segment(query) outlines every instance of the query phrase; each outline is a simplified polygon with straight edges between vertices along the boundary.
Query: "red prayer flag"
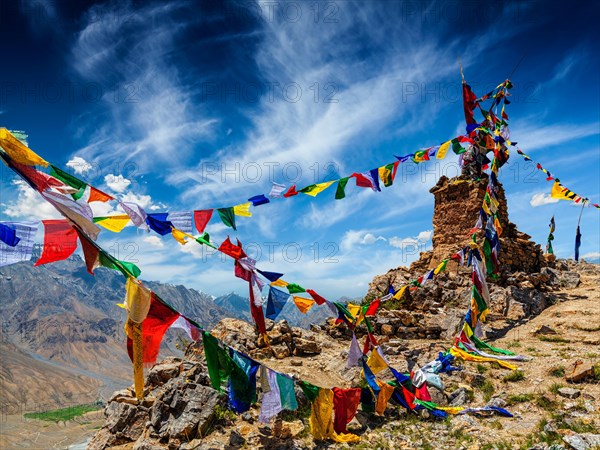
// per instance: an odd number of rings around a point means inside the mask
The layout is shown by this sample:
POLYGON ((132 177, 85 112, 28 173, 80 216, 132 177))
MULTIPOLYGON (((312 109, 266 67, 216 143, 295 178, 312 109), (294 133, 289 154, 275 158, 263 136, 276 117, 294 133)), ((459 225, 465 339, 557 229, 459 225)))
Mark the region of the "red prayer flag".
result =
POLYGON ((45 232, 44 237, 44 242, 42 254, 35 264, 35 266, 66 259, 73 254, 77 247, 77 233, 70 223, 65 219, 60 220, 43 220, 44 228, 45 232))
POLYGON ((363 354, 366 355, 369 351, 371 349, 371 345, 374 347, 379 345, 376 339, 371 333, 367 333, 364 346, 363 349, 363 354))
POLYGON ((282 195, 286 198, 288 198, 292 196, 298 195, 298 193, 296 190, 296 185, 292 185, 288 190, 287 192, 282 195))
POLYGON ((378 298, 370 304, 365 314, 367 316, 375 316, 377 311, 379 307, 381 302, 380 298, 378 298))
POLYGON ((306 289, 306 291, 313 299, 319 305, 326 303, 326 299, 322 297, 313 290, 311 289, 306 289))
POLYGON ((27 180, 31 182, 38 191, 43 191, 49 189, 53 187, 66 187, 66 185, 61 181, 43 172, 39 171, 34 168, 29 166, 14 162, 10 162, 20 172, 24 175, 27 180))
POLYGON ((236 259, 234 266, 234 275, 237 277, 242 279, 246 281, 250 281, 252 276, 252 271, 245 269, 236 259))
POLYGON ((210 220, 212 216, 214 210, 210 209, 208 210, 198 210, 194 211, 194 220, 196 228, 199 233, 203 233, 206 226, 210 220))
POLYGON ((467 83, 463 82, 462 87, 463 102, 463 106, 465 118, 467 124, 473 124, 477 123, 474 118, 474 109, 476 108, 477 104, 476 100, 477 98, 467 83))
POLYGON ((334 420, 334 430, 338 433, 346 433, 347 431, 346 426, 354 417, 357 411, 361 395, 361 388, 342 389, 337 387, 333 387, 334 399, 334 409, 335 413, 334 420))
POLYGON ((432 400, 430 395, 428 391, 426 383, 424 383, 420 388, 416 388, 416 393, 415 391, 416 397, 420 400, 430 402, 432 400))
POLYGON ((350 177, 355 177, 356 181, 356 186, 361 187, 369 188, 373 188, 373 182, 362 174, 358 173, 353 173, 350 177))
MULTIPOLYGON (((172 324, 180 315, 179 313, 166 306, 151 292, 151 302, 149 311, 147 316, 142 323, 142 334, 143 362, 146 364, 153 364, 156 362, 162 340, 165 333, 172 324)), ((133 341, 128 336, 127 341, 127 348, 130 359, 133 361, 133 341)))
POLYGON ((88 273, 94 275, 93 271, 99 264, 99 254, 100 252, 98 248, 96 248, 84 234, 76 230, 81 244, 88 273))
MULTIPOLYGON (((226 238, 217 250, 228 255, 237 260, 243 257, 247 257, 240 244, 239 246, 234 244, 230 241, 229 237, 226 238)), ((239 245, 239 239, 238 242, 239 245)))
POLYGON ((252 284, 252 280, 247 284, 249 284, 249 288, 250 308, 253 319, 257 327, 260 334, 266 334, 266 328, 262 306, 257 306, 255 303, 254 290, 252 284))
POLYGON ((102 202, 106 202, 110 200, 114 200, 115 199, 111 195, 107 194, 100 190, 91 186, 90 187, 90 193, 89 197, 87 201, 89 203, 96 201, 102 202))
POLYGON ((415 395, 408 390, 403 386, 402 387, 402 391, 406 400, 407 403, 411 410, 415 408, 414 399, 415 399, 415 395))

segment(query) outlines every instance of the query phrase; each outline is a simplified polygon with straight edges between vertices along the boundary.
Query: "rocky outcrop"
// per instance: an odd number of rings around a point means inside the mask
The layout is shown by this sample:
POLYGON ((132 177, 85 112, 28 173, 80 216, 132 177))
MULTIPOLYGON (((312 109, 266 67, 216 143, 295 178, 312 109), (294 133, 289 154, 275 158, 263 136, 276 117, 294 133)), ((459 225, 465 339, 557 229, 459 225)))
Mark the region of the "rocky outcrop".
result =
POLYGON ((109 401, 104 411, 106 421, 103 427, 95 434, 88 447, 91 450, 99 450, 126 444, 133 444, 133 449, 163 449, 180 448, 185 443, 207 434, 218 413, 218 407, 226 405, 226 395, 211 388, 206 368, 201 359, 183 361, 177 358, 168 358, 149 371, 146 380, 145 398, 141 403, 135 398, 131 388, 116 392, 109 401))

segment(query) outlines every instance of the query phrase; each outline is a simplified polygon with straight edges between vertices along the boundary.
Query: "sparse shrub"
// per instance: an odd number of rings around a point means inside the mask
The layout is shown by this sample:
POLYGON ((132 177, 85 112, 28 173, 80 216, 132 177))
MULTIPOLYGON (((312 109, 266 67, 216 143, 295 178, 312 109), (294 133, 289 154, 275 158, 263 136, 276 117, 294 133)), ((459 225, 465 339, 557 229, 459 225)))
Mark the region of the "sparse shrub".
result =
POLYGON ((483 383, 480 389, 481 389, 482 393, 483 393, 484 399, 487 403, 491 398, 495 391, 495 387, 491 381, 486 379, 483 383))
POLYGON ((534 397, 532 394, 516 394, 514 395, 509 395, 506 400, 507 405, 511 406, 518 403, 530 402, 534 397))
POLYGON ((513 370, 513 371, 503 377, 502 381, 505 382, 514 382, 521 381, 526 378, 525 377, 524 372, 523 372, 519 370, 513 370))
POLYGON ((552 367, 548 370, 548 374, 555 377, 560 378, 562 378, 565 374, 565 369, 563 365, 559 366, 552 367))

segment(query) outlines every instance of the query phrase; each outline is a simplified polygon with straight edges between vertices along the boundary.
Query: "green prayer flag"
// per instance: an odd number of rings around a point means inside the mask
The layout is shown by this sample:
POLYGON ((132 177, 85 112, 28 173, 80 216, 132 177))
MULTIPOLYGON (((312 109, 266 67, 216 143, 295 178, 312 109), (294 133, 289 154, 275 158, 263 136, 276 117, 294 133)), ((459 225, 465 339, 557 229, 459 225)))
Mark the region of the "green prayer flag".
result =
POLYGON ((456 138, 451 141, 452 143, 452 148, 456 155, 461 154, 465 152, 466 151, 461 145, 457 138, 456 138))
POLYGON ((474 335, 470 338, 475 345, 477 349, 486 349, 496 353, 507 355, 514 355, 515 353, 508 350, 500 349, 492 346, 484 342, 479 339, 474 335))
POLYGON ((296 399, 294 387, 294 383, 293 379, 283 374, 277 373, 276 376, 277 383, 280 391, 280 397, 282 409, 289 410, 294 410, 298 409, 298 404, 296 399))
POLYGON ((307 186, 298 191, 298 192, 303 193, 308 193, 315 189, 317 186, 316 184, 312 184, 312 185, 307 186))
POLYGON ((221 385, 229 377, 232 372, 234 364, 232 360, 227 353, 226 350, 219 346, 218 340, 208 332, 203 332, 202 337, 206 362, 212 387, 218 391, 222 391, 221 385))
POLYGON ((345 198, 345 188, 349 180, 349 177, 344 177, 346 178, 341 178, 338 182, 337 188, 336 190, 335 199, 341 199, 345 198))
POLYGON ((234 209, 233 207, 228 207, 230 208, 221 208, 217 209, 217 210, 222 221, 225 225, 232 228, 237 231, 236 228, 234 209))
POLYGON ((138 278, 142 271, 133 263, 119 260, 104 251, 99 251, 99 261, 101 266, 111 269, 120 271, 125 277, 131 277, 138 278))
POLYGON ((51 169, 50 174, 64 183, 78 190, 79 191, 71 195, 76 200, 82 197, 82 196, 85 191, 87 184, 81 180, 53 165, 50 165, 51 169))
POLYGON ((217 247, 210 243, 210 237, 208 233, 206 232, 203 233, 203 234, 195 239, 196 241, 197 242, 202 245, 206 245, 215 249, 217 249, 217 247))
POLYGON ((476 287, 474 285, 472 288, 472 295, 475 300, 477 307, 479 311, 479 315, 484 311, 488 309, 488 307, 485 301, 481 295, 479 293, 476 287))
POLYGON ((286 286, 288 290, 289 294, 302 293, 307 291, 304 288, 297 284, 293 283, 290 283, 286 286))
POLYGON ((319 393, 319 387, 312 384, 308 382, 301 380, 300 379, 299 384, 304 394, 308 399, 311 403, 315 400, 319 393))

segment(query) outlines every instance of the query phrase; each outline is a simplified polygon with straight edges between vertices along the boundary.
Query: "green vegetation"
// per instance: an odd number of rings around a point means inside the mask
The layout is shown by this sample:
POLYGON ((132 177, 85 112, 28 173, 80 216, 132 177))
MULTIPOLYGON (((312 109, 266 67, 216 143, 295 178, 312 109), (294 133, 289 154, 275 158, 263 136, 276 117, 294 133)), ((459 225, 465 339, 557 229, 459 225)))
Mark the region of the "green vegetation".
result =
POLYGON ((534 395, 530 394, 517 394, 515 395, 509 395, 506 400, 507 405, 510 406, 514 405, 518 403, 530 402, 534 397, 534 395))
POLYGON ((484 399, 487 403, 491 398, 495 391, 495 388, 493 384, 490 380, 486 379, 483 383, 480 389, 481 389, 482 393, 483 393, 484 399))
POLYGON ((483 444, 480 448, 480 450, 512 450, 513 446, 505 441, 501 441, 497 443, 489 443, 483 444))
POLYGON ((556 402, 543 395, 538 395, 535 400, 535 404, 542 409, 549 411, 553 410, 556 408, 557 404, 556 402))
POLYGON ((510 341, 512 342, 508 342, 507 345, 508 348, 518 348, 522 346, 523 345, 519 342, 521 341, 510 341))
POLYGON ((46 420, 44 421, 60 422, 72 420, 76 417, 78 417, 88 412, 101 409, 101 406, 96 404, 89 404, 85 405, 80 405, 43 412, 24 413, 24 417, 29 419, 46 420))
POLYGON ((548 374, 555 377, 560 378, 564 377, 565 373, 565 369, 563 365, 559 366, 552 367, 548 370, 548 374))
POLYGON ((600 381, 600 364, 595 364, 593 367, 593 379, 596 381, 600 381))
POLYGON ((514 382, 521 381, 526 378, 525 377, 524 372, 523 372, 519 370, 513 370, 513 371, 503 377, 502 381, 505 382, 514 382))
POLYGON ((488 371, 488 367, 482 364, 478 363, 476 366, 476 368, 479 374, 483 374, 488 371))
POLYGON ((578 325, 580 324, 576 324, 575 327, 576 329, 587 332, 595 332, 600 331, 600 325, 596 326, 589 327, 578 325))
POLYGON ((570 343, 571 341, 561 336, 550 336, 540 335, 542 336, 538 336, 538 339, 545 342, 562 343, 570 343))
POLYGON ((558 390, 563 387, 566 387, 562 384, 558 383, 554 383, 550 386, 549 391, 552 393, 556 395, 558 394, 558 390))

